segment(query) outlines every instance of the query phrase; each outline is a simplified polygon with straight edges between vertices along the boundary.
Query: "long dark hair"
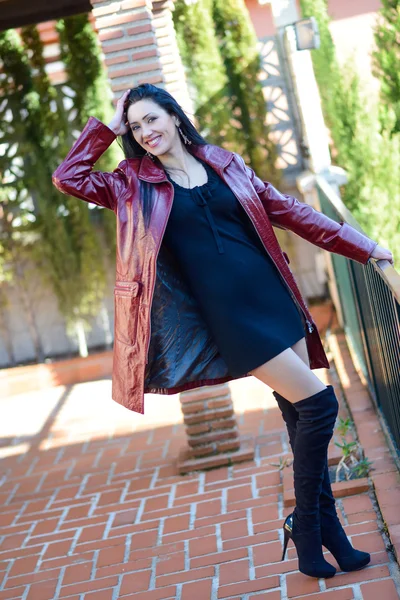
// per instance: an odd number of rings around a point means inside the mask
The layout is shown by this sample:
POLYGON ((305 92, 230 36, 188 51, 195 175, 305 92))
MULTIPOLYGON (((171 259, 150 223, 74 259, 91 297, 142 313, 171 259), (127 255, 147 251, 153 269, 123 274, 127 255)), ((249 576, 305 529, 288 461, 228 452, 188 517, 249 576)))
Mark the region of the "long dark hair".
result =
MULTIPOLYGON (((206 145, 207 141, 201 136, 174 97, 165 90, 151 84, 145 83, 131 89, 125 104, 125 110, 127 111, 131 105, 143 99, 148 99, 153 101, 166 111, 171 116, 176 116, 180 122, 180 128, 183 134, 191 141, 192 145, 206 145)), ((130 128, 127 133, 122 136, 122 147, 126 158, 142 158, 146 153, 142 146, 136 141, 130 128)), ((153 185, 148 182, 140 181, 140 193, 146 229, 150 220, 153 202, 153 185)), ((190 151, 191 145, 186 147, 190 151)), ((155 161, 159 160, 155 157, 155 161)))

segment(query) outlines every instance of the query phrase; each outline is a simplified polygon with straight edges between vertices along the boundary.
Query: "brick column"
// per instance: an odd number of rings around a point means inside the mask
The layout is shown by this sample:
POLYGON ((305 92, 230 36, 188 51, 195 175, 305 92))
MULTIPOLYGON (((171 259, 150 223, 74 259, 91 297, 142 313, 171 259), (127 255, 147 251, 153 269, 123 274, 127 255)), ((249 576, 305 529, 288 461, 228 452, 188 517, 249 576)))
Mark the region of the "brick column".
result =
POLYGON ((172 16, 174 5, 173 0, 123 0, 119 1, 107 0, 92 0, 94 21, 105 57, 105 62, 114 95, 117 99, 124 90, 142 83, 152 83, 164 88, 174 96, 191 118, 193 112, 193 106, 189 96, 184 70, 178 49, 172 16))
POLYGON ((170 94, 174 96, 179 103, 188 114, 191 119, 194 111, 192 102, 189 95, 184 69, 178 48, 175 30, 173 20, 174 0, 153 0, 153 23, 159 51, 160 61, 162 66, 165 83, 165 88, 170 94))
POLYGON ((185 392, 180 394, 180 399, 188 440, 188 447, 181 451, 178 460, 178 469, 180 474, 192 471, 227 465, 237 462, 254 459, 254 440, 245 440, 240 438, 231 397, 230 389, 228 384, 212 386, 206 386, 185 392))
POLYGON ((152 5, 152 0, 124 0, 117 2, 110 0, 92 0, 94 18, 96 27, 105 57, 105 63, 108 69, 108 74, 115 97, 119 97, 124 90, 145 82, 163 86, 164 82, 163 69, 160 61, 156 36, 153 24, 152 5))

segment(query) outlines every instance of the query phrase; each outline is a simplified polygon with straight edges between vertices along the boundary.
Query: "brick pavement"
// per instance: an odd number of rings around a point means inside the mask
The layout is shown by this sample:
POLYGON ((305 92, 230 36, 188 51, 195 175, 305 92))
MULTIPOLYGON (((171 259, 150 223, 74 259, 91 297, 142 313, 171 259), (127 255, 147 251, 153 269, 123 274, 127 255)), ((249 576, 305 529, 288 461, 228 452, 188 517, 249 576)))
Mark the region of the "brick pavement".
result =
POLYGON ((148 396, 145 416, 133 414, 110 400, 111 384, 109 380, 81 384, 68 388, 58 387, 0 401, 3 417, 0 423, 0 529, 0 600, 115 600, 119 598, 126 600, 285 600, 289 599, 336 600, 392 600, 399 598, 395 585, 399 570, 392 553, 386 550, 387 538, 382 537, 372 494, 366 493, 337 501, 346 531, 356 546, 372 552, 371 566, 359 572, 338 574, 331 580, 315 580, 298 573, 295 549, 290 542, 287 560, 281 562, 282 543, 281 528, 284 517, 292 509, 284 508, 279 458, 288 453, 288 444, 281 417, 269 389, 252 378, 232 383, 234 403, 242 435, 256 437, 256 458, 254 462, 183 476, 176 476, 175 460, 186 440, 178 397, 148 396))

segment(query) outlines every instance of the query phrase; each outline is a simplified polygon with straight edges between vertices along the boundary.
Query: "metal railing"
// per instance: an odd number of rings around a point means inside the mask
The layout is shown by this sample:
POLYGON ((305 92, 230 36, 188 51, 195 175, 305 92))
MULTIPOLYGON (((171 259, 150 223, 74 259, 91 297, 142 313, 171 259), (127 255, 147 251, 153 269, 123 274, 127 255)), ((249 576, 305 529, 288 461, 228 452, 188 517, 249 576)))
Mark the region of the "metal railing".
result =
MULTIPOLYGON (((400 274, 386 261, 371 261, 365 266, 335 254, 331 254, 336 283, 343 319, 345 333, 363 373, 373 399, 386 424, 385 428, 400 459, 400 274)), ((316 184, 321 210, 325 214, 336 221, 344 221, 362 232, 361 228, 329 183, 323 177, 317 177, 316 184)))

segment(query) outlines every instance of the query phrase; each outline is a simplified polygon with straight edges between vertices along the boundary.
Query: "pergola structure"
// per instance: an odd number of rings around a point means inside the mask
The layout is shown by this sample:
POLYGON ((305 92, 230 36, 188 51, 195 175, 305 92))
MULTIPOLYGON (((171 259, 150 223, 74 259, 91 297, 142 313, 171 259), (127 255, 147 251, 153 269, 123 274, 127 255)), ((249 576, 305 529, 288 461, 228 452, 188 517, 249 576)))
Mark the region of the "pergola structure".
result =
POLYGON ((30 0, 0 0, 0 31, 8 29, 41 22, 90 11, 92 7, 89 0, 53 0, 50 2, 47 0, 36 0, 33 2, 30 0))

